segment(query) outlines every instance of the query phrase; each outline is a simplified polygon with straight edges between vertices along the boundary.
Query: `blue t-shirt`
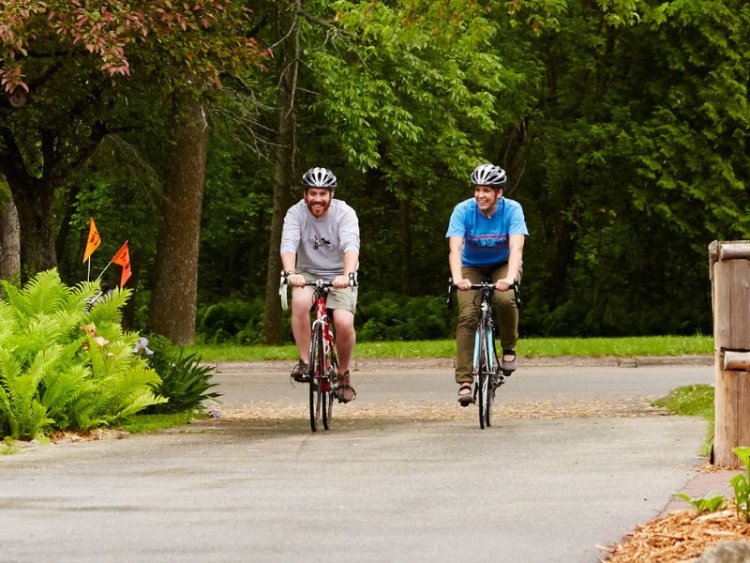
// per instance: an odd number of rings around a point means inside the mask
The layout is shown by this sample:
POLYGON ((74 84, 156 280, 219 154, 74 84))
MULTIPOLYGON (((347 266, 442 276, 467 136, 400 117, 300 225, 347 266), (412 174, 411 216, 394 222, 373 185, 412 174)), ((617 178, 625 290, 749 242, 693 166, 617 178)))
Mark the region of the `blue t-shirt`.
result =
POLYGON ((509 235, 518 234, 528 235, 522 208, 518 202, 504 198, 499 199, 497 209, 494 215, 488 218, 481 213, 475 199, 471 198, 456 205, 451 216, 446 238, 455 237, 461 237, 465 240, 462 252, 462 266, 481 267, 494 266, 507 262, 510 254, 509 241, 509 235))

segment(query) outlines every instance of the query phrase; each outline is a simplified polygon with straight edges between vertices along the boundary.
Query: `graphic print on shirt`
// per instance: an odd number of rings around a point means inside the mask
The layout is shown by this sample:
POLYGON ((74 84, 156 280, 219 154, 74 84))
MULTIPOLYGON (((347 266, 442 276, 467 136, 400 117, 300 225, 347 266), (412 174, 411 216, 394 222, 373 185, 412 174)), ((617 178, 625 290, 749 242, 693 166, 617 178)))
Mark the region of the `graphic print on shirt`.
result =
POLYGON ((477 248, 507 248, 509 244, 509 239, 508 235, 492 234, 488 234, 486 235, 467 235, 466 239, 466 243, 471 246, 477 248))
POLYGON ((329 240, 321 236, 319 237, 317 232, 311 240, 313 249, 318 250, 321 246, 325 246, 328 248, 332 248, 332 242, 329 240))

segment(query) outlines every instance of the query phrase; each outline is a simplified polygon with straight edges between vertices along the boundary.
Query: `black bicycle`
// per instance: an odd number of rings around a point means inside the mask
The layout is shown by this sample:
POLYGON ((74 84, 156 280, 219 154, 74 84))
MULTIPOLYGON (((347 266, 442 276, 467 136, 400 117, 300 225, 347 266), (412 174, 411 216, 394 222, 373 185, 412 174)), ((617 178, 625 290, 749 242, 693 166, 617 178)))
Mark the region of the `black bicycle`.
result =
MULTIPOLYGON (((473 397, 479 408, 479 420, 481 429, 491 426, 492 406, 494 402, 497 388, 504 384, 505 378, 512 372, 503 372, 496 348, 492 301, 496 289, 495 284, 490 281, 485 281, 480 283, 471 285, 470 289, 478 291, 480 302, 480 319, 475 333, 473 357, 473 374, 474 380, 473 397)), ((520 291, 516 281, 508 289, 513 291, 516 304, 520 310, 520 291)), ((449 282, 449 305, 451 301, 452 292, 456 287, 451 278, 449 282)))

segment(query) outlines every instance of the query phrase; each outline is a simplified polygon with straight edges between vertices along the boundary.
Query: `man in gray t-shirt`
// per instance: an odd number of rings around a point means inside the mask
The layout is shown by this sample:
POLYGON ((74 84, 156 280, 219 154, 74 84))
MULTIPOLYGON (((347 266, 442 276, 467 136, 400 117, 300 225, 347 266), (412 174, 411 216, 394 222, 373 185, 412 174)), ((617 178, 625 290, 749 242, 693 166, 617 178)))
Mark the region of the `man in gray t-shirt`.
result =
POLYGON ((312 168, 303 175, 303 199, 291 207, 285 216, 280 249, 282 264, 287 281, 293 287, 291 326, 300 359, 290 375, 297 381, 304 381, 307 369, 305 358, 309 351, 311 336, 310 309, 312 302, 312 288, 304 286, 305 282, 320 278, 332 281, 335 289, 330 292, 327 299, 327 308, 332 309, 339 366, 337 396, 340 401, 349 402, 357 396, 350 382, 349 366, 356 337, 354 327, 354 317, 357 295, 357 287, 350 287, 349 275, 357 272, 360 246, 358 219, 354 210, 343 201, 333 198, 337 182, 332 172, 325 168, 312 168))

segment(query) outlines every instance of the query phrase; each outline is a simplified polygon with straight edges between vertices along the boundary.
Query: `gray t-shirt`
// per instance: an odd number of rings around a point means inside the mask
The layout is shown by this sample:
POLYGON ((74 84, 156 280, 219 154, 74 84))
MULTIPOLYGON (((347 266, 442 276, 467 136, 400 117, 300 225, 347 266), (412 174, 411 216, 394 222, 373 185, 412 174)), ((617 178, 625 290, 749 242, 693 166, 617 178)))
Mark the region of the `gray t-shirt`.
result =
POLYGON ((327 279, 343 274, 345 252, 352 251, 359 252, 360 242, 358 219, 355 211, 342 200, 332 199, 327 215, 321 218, 314 218, 303 199, 289 209, 284 220, 280 250, 281 254, 290 253, 297 253, 297 269, 327 279))

